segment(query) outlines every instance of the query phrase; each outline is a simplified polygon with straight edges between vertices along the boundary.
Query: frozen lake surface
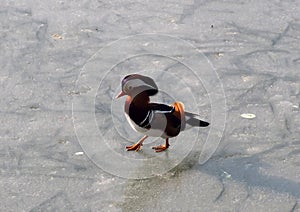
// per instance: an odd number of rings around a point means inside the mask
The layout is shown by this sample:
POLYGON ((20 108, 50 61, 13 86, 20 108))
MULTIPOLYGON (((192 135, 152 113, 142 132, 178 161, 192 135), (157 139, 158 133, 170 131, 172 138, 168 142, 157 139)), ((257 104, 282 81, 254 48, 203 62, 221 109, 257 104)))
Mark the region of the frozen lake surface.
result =
MULTIPOLYGON (((300 1, 258 1, 222 1, 184 0, 148 1, 98 1, 94 0, 76 1, 11 1, 3 0, 0 4, 1 100, 0 167, 1 211, 300 211, 300 6, 300 1), (163 91, 155 100, 170 103, 175 100, 183 101, 188 110, 199 112, 203 118, 212 122, 211 128, 184 132, 176 139, 171 139, 171 148, 158 156, 151 151, 152 144, 163 140, 150 140, 139 153, 125 151, 124 146, 139 139, 140 135, 132 130, 121 114, 124 100, 112 101, 112 97, 120 90, 120 79, 127 74, 140 71, 155 77, 163 91), (190 68, 183 63, 187 57, 193 59, 194 54, 187 56, 183 46, 171 39, 158 44, 157 40, 162 34, 180 39, 195 47, 207 57, 213 67, 210 73, 217 73, 219 79, 205 72, 202 66, 193 70, 196 75, 189 75, 190 68), (205 164, 201 164, 205 138, 222 137, 217 149, 205 164), (122 157, 140 161, 146 158, 144 166, 132 167, 136 172, 126 175, 126 163, 114 163, 111 152, 122 157), (95 121, 105 139, 99 140, 86 114, 89 108, 84 104, 93 97, 94 101, 95 121), (136 42, 115 43, 115 48, 106 48, 111 42, 131 36, 148 33, 158 36, 152 39, 146 36, 136 42), (224 107, 223 96, 226 100, 226 120, 214 115, 215 111, 224 107), (81 113, 83 119, 72 118, 72 105, 80 97, 80 103, 73 114, 81 113), (169 52, 173 57, 166 57, 155 52, 147 54, 148 49, 159 49, 159 53, 169 52), (148 163, 152 158, 161 157, 162 163, 148 163), (135 57, 125 58, 134 49, 140 54, 135 57), (256 115, 251 120, 240 115, 249 113, 256 115), (105 141, 111 141, 109 150, 104 151, 105 141), (154 176, 146 179, 130 179, 141 178, 154 172, 154 176), (83 86, 76 84, 82 78, 83 86), (94 90, 97 96, 88 96, 94 90), (225 120, 225 129, 219 126, 225 120), (96 81, 106 76, 104 82, 96 81), (138 46, 140 41, 145 47, 138 46)), ((204 65, 204 60, 190 60, 204 65)))

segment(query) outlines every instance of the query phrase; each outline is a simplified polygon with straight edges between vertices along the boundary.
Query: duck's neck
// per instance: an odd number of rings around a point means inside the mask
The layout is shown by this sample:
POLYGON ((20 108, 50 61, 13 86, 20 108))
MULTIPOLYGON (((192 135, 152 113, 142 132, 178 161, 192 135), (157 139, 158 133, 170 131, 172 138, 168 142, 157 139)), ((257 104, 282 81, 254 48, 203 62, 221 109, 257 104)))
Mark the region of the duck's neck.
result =
POLYGON ((150 101, 150 99, 148 95, 144 92, 141 93, 133 97, 131 96, 127 96, 125 103, 125 111, 127 111, 129 110, 129 106, 132 104, 136 107, 142 109, 147 107, 150 101))
POLYGON ((150 100, 150 99, 146 92, 141 92, 141 93, 137 95, 133 98, 132 103, 134 104, 138 107, 148 106, 146 105, 149 104, 150 100))

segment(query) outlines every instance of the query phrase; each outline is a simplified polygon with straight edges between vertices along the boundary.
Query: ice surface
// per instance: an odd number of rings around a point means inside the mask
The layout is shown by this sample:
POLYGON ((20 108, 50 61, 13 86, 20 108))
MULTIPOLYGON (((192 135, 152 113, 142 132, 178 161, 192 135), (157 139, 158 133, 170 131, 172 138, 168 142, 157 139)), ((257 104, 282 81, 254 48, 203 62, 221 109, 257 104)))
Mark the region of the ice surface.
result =
MULTIPOLYGON (((156 1, 98 1, 94 0, 78 1, 9 1, 3 0, 0 5, 0 54, 1 110, 0 157, 0 211, 281 211, 300 211, 300 44, 300 1, 226 1, 178 0, 156 1), (87 86, 76 89, 76 81, 81 70, 100 49, 113 41, 140 33, 158 33, 178 37, 194 45, 208 57, 219 76, 225 91, 227 106, 226 128, 219 146, 212 158, 203 165, 199 165, 199 157, 203 147, 203 140, 209 130, 201 129, 201 140, 181 163, 166 174, 143 180, 125 179, 106 173, 95 165, 83 151, 76 136, 72 119, 72 99, 89 92, 91 88, 87 86), (240 116, 246 113, 256 114, 254 119, 245 119, 240 116)), ((121 63, 115 70, 131 73, 140 68, 151 70, 167 67, 175 72, 182 66, 169 60, 161 60, 151 56, 135 58, 121 63)), ((203 97, 203 103, 196 106, 204 118, 210 119, 211 108, 206 103, 208 96, 203 86, 191 77, 189 83, 200 88, 194 94, 203 97)), ((111 111, 110 102, 104 102, 96 98, 96 120, 101 124, 100 112, 111 111)), ((115 87, 107 87, 106 94, 112 97, 118 90, 122 76, 115 74, 115 87)), ((137 139, 139 135, 129 130, 121 132, 131 140, 137 139)), ((112 147, 125 154, 121 149, 126 143, 119 143, 112 147)), ((194 133, 184 133, 181 138, 190 139, 194 133)), ((107 134, 112 132, 114 126, 106 124, 107 134)), ((192 101, 185 101, 186 107, 193 109, 192 101)), ((177 96, 187 97, 178 91, 177 96)), ((174 148, 171 142, 170 155, 174 148)), ((106 52, 113 57, 116 53, 106 52)), ((130 154, 137 158, 144 156, 130 154)), ((156 98, 168 98, 162 95, 156 98)))

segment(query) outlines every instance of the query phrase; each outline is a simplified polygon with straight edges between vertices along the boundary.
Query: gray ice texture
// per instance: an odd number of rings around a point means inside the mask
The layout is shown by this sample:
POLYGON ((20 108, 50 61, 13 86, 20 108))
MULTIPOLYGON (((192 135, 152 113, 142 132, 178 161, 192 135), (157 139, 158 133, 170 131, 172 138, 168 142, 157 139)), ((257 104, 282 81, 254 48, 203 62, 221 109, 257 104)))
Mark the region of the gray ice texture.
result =
MULTIPOLYGON (((99 0, 49 1, 21 0, 17 1, 1 0, 0 5, 0 80, 1 110, 0 139, 0 211, 276 211, 300 211, 300 5, 300 1, 284 0, 216 0, 212 1, 198 0, 133 1, 129 0, 103 1, 99 0), (141 180, 126 179, 107 173, 94 164, 82 149, 76 136, 72 119, 72 99, 79 96, 86 90, 76 90, 76 81, 82 69, 99 49, 118 39, 142 33, 166 34, 185 40, 203 52, 209 60, 220 78, 226 95, 227 114, 226 127, 218 149, 204 165, 198 162, 201 147, 195 147, 185 159, 173 169, 163 175, 141 180), (240 116, 245 113, 255 114, 255 119, 247 119, 240 116)), ((176 70, 176 66, 149 56, 123 63, 123 67, 116 67, 131 73, 142 64, 144 68, 160 68, 160 63, 176 70)), ((106 93, 112 96, 117 92, 122 76, 115 74, 114 87, 107 87, 106 93)), ((96 102, 96 110, 110 112, 109 105, 99 98, 96 102)), ((209 108, 201 112, 205 118, 209 118, 209 108)), ((132 131, 127 131, 128 136, 141 136, 132 131)), ((191 102, 186 101, 185 105, 192 108, 191 102)), ((141 153, 129 153, 134 158, 141 153)))

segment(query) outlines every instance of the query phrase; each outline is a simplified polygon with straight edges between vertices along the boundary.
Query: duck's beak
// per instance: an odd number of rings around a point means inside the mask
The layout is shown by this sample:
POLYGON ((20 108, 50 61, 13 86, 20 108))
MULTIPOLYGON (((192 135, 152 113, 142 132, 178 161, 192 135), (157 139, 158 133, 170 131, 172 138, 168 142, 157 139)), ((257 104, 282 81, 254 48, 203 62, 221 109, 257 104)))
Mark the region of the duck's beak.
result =
POLYGON ((121 97, 125 95, 126 94, 122 91, 114 98, 116 99, 121 97))

